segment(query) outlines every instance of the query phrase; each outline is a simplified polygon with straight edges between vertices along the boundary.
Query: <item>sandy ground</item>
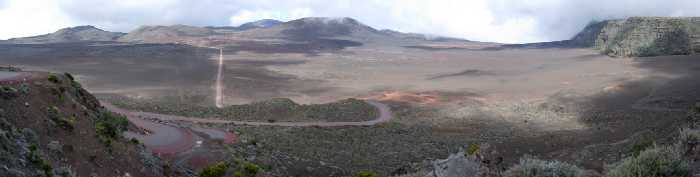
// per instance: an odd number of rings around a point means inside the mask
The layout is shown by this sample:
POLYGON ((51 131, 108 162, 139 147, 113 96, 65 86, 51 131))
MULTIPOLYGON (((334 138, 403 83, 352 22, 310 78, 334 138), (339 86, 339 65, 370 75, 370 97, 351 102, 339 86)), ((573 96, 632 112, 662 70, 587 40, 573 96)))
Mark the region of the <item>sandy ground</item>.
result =
MULTIPOLYGON (((644 67, 646 61, 626 58, 610 58, 590 49, 529 49, 481 50, 477 48, 444 50, 436 49, 427 50, 400 46, 367 44, 338 51, 314 54, 304 53, 249 52, 165 45, 132 48, 126 47, 125 52, 106 52, 116 50, 110 47, 96 49, 104 52, 62 54, 63 50, 53 49, 60 54, 47 55, 34 47, 34 55, 22 53, 10 60, 11 64, 51 70, 72 72, 91 92, 98 94, 117 94, 145 100, 153 100, 210 106, 222 106, 247 103, 275 98, 289 98, 300 103, 327 103, 350 97, 369 98, 385 101, 404 101, 426 105, 436 105, 443 108, 444 116, 470 119, 481 114, 498 114, 500 121, 516 123, 524 120, 511 118, 534 112, 527 121, 542 122, 542 129, 560 130, 585 128, 575 120, 581 115, 540 110, 536 106, 561 96, 588 97, 604 92, 624 92, 623 84, 651 78, 674 79, 679 73, 661 72, 655 71, 655 67, 644 67)), ((446 121, 431 118, 425 121, 446 121)), ((12 49, 13 52, 29 50, 12 49)))

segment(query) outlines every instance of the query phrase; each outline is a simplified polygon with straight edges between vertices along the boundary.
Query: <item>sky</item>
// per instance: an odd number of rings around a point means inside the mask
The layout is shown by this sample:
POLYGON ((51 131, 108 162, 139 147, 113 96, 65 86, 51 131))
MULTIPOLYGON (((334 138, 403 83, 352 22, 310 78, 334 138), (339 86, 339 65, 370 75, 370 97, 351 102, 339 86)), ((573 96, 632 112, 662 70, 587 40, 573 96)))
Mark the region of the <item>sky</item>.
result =
POLYGON ((275 19, 285 21, 306 17, 351 17, 378 29, 392 29, 404 32, 413 32, 461 38, 469 40, 508 43, 523 43, 562 40, 570 38, 592 21, 623 18, 633 16, 700 16, 700 0, 0 0, 0 39, 38 35, 53 32, 61 28, 82 25, 92 25, 108 31, 128 32, 142 25, 167 25, 180 24, 202 26, 236 26, 246 22, 263 19, 275 19))

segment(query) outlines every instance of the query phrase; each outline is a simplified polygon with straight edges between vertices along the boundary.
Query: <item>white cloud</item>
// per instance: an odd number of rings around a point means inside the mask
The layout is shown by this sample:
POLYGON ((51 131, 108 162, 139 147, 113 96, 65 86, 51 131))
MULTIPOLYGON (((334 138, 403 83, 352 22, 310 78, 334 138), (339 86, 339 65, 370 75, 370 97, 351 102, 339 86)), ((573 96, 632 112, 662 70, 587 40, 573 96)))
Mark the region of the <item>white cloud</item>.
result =
POLYGON ((67 16, 59 9, 54 0, 13 0, 11 1, 1 1, 3 8, 0 8, 0 21, 3 25, 0 29, 0 39, 4 39, 16 37, 29 36, 44 34, 54 31, 58 29, 75 25, 69 17, 67 16))
POLYGON ((300 18, 312 16, 312 11, 307 8, 297 8, 288 11, 286 10, 277 11, 267 10, 257 10, 253 11, 249 10, 242 10, 238 12, 234 15, 230 17, 230 21, 229 25, 236 26, 249 22, 264 19, 274 19, 283 21, 287 21, 300 18))
POLYGON ((596 20, 634 16, 699 16, 700 1, 694 0, 507 0, 312 0, 126 0, 0 0, 0 22, 4 23, 0 34, 0 38, 17 37, 50 32, 62 27, 78 24, 90 24, 109 30, 127 32, 141 25, 163 25, 182 24, 204 26, 236 25, 265 18, 271 18, 285 21, 308 16, 351 17, 377 28, 388 28, 406 32, 416 32, 447 36, 459 37, 472 40, 503 42, 531 42, 568 39, 592 20, 596 20))

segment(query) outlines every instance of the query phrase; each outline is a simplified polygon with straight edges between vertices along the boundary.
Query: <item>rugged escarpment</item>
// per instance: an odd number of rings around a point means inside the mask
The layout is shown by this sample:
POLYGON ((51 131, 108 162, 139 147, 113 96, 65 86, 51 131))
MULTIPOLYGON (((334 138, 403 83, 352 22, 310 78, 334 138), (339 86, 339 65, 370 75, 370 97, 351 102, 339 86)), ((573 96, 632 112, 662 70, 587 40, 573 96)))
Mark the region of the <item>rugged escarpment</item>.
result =
POLYGON ((583 31, 577 35, 568 43, 576 46, 591 47, 599 50, 603 53, 613 56, 628 57, 660 56, 663 55, 684 55, 700 53, 700 17, 681 17, 677 18, 665 17, 633 17, 622 20, 610 20, 589 24, 583 31))
POLYGON ((67 74, 32 73, 23 84, 19 81, 8 84, 0 85, 0 155, 0 176, 164 176, 164 170, 162 162, 155 158, 141 145, 136 141, 130 141, 121 137, 121 132, 127 129, 129 125, 125 117, 103 110, 98 101, 67 74))

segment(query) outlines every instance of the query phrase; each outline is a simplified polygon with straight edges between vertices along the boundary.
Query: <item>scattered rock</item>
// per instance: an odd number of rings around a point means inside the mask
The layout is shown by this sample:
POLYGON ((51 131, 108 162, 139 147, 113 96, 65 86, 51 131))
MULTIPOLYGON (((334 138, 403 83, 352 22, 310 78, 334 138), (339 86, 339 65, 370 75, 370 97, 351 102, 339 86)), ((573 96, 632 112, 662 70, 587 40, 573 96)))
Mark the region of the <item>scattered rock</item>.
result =
POLYGON ((57 177, 75 177, 76 175, 76 173, 69 167, 58 167, 60 168, 55 168, 52 173, 57 177))
POLYGON ((47 144, 47 148, 53 152, 62 153, 62 147, 59 141, 51 141, 51 142, 47 144))
POLYGON ((433 162, 433 174, 437 177, 479 177, 480 175, 479 170, 481 166, 480 162, 476 156, 465 156, 464 152, 459 152, 451 155, 446 159, 433 162))

